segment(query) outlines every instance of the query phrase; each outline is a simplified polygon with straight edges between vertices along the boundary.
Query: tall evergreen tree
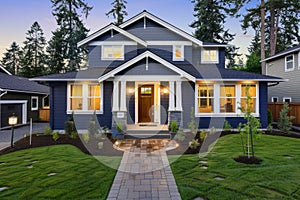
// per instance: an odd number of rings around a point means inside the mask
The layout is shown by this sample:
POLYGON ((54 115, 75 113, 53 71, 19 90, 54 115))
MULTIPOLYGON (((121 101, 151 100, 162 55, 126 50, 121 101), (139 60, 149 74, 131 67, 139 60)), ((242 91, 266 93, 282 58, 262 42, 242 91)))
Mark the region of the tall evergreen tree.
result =
POLYGON ((45 68, 45 59, 46 61, 45 53, 46 39, 45 39, 43 31, 38 23, 39 22, 34 22, 30 29, 26 34, 26 39, 24 42, 24 46, 22 49, 22 56, 20 60, 20 64, 21 68, 20 71, 20 75, 26 77, 31 77, 40 76, 44 74, 45 68))
MULTIPOLYGON (((80 69, 81 66, 86 58, 86 50, 82 47, 77 48, 77 43, 83 39, 87 37, 88 29, 85 27, 80 15, 83 14, 86 19, 89 13, 92 8, 83 0, 51 0, 53 9, 52 13, 55 17, 59 27, 56 33, 52 39, 57 40, 51 43, 56 43, 61 40, 62 44, 60 47, 56 46, 56 48, 53 48, 53 44, 52 45, 53 50, 58 50, 57 48, 62 48, 58 51, 64 52, 63 53, 64 60, 66 64, 64 67, 64 71, 74 71, 80 69)), ((55 62, 61 63, 61 60, 55 62)))
POLYGON ((1 63, 11 74, 18 75, 19 71, 20 53, 20 49, 16 42, 13 42, 8 50, 7 48, 5 54, 4 52, 4 57, 2 58, 1 63))
POLYGON ((127 2, 126 0, 115 0, 110 4, 114 6, 113 7, 108 13, 106 13, 107 16, 112 15, 113 15, 114 19, 116 20, 115 25, 118 26, 123 23, 124 19, 124 16, 126 16, 129 14, 125 11, 127 2))
MULTIPOLYGON (((230 33, 229 29, 225 29, 224 23, 225 25, 227 15, 233 16, 237 15, 237 13, 242 4, 242 0, 235 1, 229 0, 222 0, 218 1, 212 0, 192 0, 192 3, 194 3, 194 14, 195 20, 190 26, 196 30, 194 34, 196 38, 202 41, 207 42, 227 43, 231 42, 234 38, 235 34, 230 33)), ((232 45, 226 48, 226 58, 229 59, 229 66, 235 66, 235 57, 240 56, 237 53, 238 48, 232 45)))

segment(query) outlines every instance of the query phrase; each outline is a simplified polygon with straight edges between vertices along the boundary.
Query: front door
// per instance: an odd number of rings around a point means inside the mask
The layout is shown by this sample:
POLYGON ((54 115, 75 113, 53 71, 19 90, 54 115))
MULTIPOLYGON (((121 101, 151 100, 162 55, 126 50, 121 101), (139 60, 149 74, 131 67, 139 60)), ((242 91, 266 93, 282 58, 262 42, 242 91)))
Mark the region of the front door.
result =
POLYGON ((153 122, 154 116, 154 112, 153 108, 154 102, 154 85, 144 85, 139 87, 138 96, 138 121, 141 122, 145 123, 149 122, 153 122))

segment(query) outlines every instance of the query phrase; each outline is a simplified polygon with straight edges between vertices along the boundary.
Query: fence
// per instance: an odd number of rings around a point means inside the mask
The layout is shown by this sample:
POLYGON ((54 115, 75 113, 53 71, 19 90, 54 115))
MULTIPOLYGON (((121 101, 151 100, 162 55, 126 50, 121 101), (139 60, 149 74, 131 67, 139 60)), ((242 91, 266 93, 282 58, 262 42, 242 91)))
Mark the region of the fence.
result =
POLYGON ((39 117, 41 121, 48 121, 46 122, 50 121, 50 109, 39 109, 39 117))
MULTIPOLYGON (((300 103, 289 103, 290 110, 288 115, 290 116, 294 116, 296 118, 292 121, 293 125, 300 126, 300 103)), ((280 112, 281 111, 283 107, 283 103, 268 103, 268 108, 271 112, 273 117, 273 121, 277 122, 279 120, 279 116, 280 112)))

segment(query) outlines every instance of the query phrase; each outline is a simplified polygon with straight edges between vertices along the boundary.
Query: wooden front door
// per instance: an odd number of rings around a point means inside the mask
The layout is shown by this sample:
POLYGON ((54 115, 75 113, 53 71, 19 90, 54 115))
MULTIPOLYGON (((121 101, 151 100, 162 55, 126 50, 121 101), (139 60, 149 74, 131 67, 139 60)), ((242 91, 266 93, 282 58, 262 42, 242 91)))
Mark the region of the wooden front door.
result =
POLYGON ((138 96, 138 116, 139 122, 153 122, 154 116, 154 112, 153 108, 154 102, 154 85, 144 85, 139 87, 138 96))

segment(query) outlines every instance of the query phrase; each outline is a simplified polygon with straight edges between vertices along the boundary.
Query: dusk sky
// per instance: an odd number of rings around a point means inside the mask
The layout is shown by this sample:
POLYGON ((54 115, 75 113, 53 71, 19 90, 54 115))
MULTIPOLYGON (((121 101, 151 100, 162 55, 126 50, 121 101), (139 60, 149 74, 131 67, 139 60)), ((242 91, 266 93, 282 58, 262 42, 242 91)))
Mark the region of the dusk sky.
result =
MULTIPOLYGON (((2 58, 3 54, 13 41, 17 42, 21 46, 25 39, 25 35, 32 25, 36 20, 40 24, 48 41, 51 37, 51 31, 55 30, 56 26, 55 18, 52 15, 51 0, 1 0, 0 15, 0 58, 2 58)), ((125 20, 145 10, 180 28, 185 31, 192 34, 193 30, 189 26, 194 19, 193 14, 193 4, 188 0, 127 0, 127 9, 128 15, 125 20)), ((85 0, 93 8, 88 18, 85 22, 88 29, 90 29, 90 34, 105 26, 115 20, 111 17, 108 18, 105 14, 107 12, 111 9, 111 2, 114 0, 85 0)), ((239 53, 247 53, 247 48, 253 36, 253 31, 248 31, 247 35, 243 35, 243 32, 240 27, 239 19, 227 19, 226 28, 229 28, 231 33, 236 33, 236 37, 232 44, 234 44, 241 48, 239 53)))

